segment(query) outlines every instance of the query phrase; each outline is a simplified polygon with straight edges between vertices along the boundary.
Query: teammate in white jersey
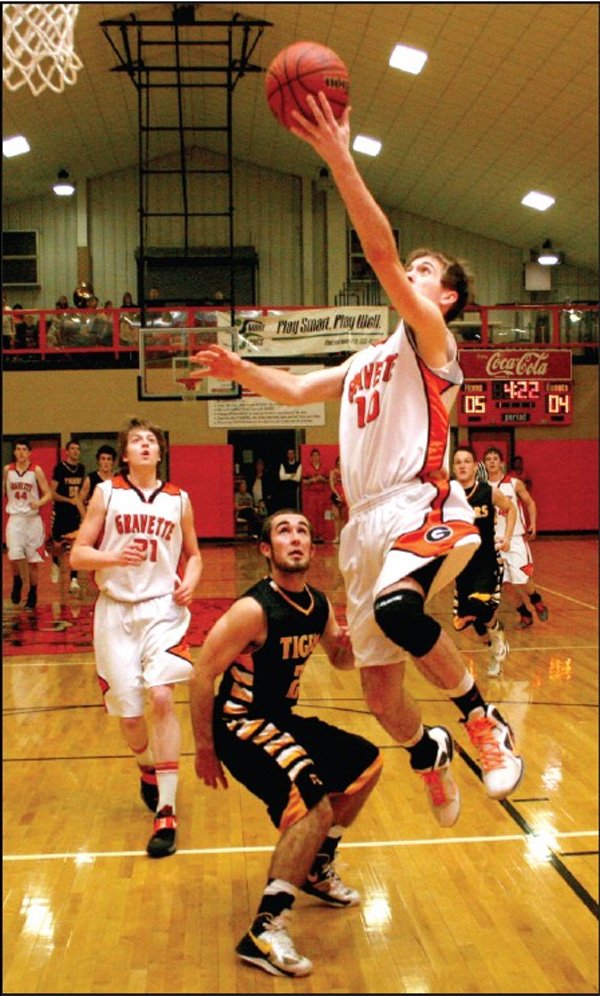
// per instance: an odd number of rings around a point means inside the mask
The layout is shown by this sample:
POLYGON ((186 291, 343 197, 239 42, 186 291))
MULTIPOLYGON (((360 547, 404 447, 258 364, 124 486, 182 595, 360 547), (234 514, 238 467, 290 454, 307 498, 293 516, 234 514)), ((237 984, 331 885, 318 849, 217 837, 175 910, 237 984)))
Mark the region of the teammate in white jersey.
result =
MULTIPOLYGON (((504 578, 503 589, 510 603, 519 614, 518 629, 525 629, 533 624, 533 615, 525 600, 527 595, 539 620, 545 622, 548 618, 548 608, 537 591, 533 579, 534 570, 533 555, 528 541, 533 542, 537 534, 537 505, 523 481, 511 472, 505 473, 502 454, 498 448, 490 447, 485 451, 484 458, 489 483, 494 491, 498 489, 512 501, 517 513, 514 530, 508 551, 502 553, 504 564, 504 578)), ((506 518, 501 514, 496 517, 496 537, 500 542, 504 538, 506 518)))
POLYGON ((5 465, 3 472, 3 492, 6 497, 6 511, 7 515, 6 538, 8 555, 13 581, 10 599, 13 605, 20 605, 24 578, 27 568, 29 576, 29 589, 25 606, 32 610, 37 604, 38 564, 46 558, 44 525, 38 510, 52 500, 52 493, 43 469, 39 465, 31 463, 31 447, 28 438, 18 438, 13 445, 14 462, 5 465))
POLYGON ((505 799, 522 777, 523 761, 514 753, 510 728, 495 708, 484 701, 452 640, 425 610, 425 601, 457 575, 481 542, 472 511, 458 482, 448 480, 449 412, 462 380, 456 343, 445 323, 463 310, 468 296, 468 277, 459 262, 433 250, 416 250, 402 266, 389 222, 363 183, 349 149, 349 109, 337 122, 323 93, 318 102, 308 97, 314 122, 295 112, 295 135, 307 141, 328 165, 369 262, 402 320, 387 341, 366 347, 340 365, 301 375, 254 364, 216 344, 197 352, 198 377, 208 375, 231 379, 279 403, 295 405, 341 399, 339 436, 343 484, 349 507, 349 521, 341 533, 340 564, 346 587, 348 622, 366 701, 383 728, 411 753, 411 767, 422 775, 433 813, 441 826, 452 826, 460 812, 460 794, 450 771, 454 741, 445 727, 424 727, 417 704, 404 686, 405 651, 409 652, 426 678, 454 701, 463 714, 467 732, 480 753, 485 789, 494 798, 505 799))
POLYGON ((172 484, 160 481, 157 475, 165 444, 163 432, 149 422, 134 417, 119 436, 119 450, 127 471, 96 486, 71 552, 71 567, 94 571, 100 593, 94 611, 94 646, 98 678, 108 713, 119 717, 121 730, 140 768, 140 788, 143 801, 156 813, 153 832, 146 849, 156 859, 176 852, 176 795, 181 747, 181 732, 174 706, 174 685, 188 681, 193 669, 186 635, 190 620, 189 607, 203 568, 188 494, 172 484), (143 712, 147 694, 151 713, 150 733, 143 712), (182 575, 178 571, 181 555, 186 559, 182 575))

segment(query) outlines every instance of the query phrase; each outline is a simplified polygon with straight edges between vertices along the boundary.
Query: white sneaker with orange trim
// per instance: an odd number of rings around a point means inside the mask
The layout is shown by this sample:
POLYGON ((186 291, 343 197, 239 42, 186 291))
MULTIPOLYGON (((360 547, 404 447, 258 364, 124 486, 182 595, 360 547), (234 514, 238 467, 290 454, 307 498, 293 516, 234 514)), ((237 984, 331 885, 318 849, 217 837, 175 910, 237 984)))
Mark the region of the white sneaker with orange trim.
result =
POLYGON ((460 812, 460 793, 450 769, 450 765, 453 757, 454 747, 451 735, 447 729, 441 727, 424 727, 430 736, 438 745, 437 755, 434 765, 427 769, 413 769, 422 778, 433 815, 440 826, 448 828, 454 825, 458 819, 460 812))
POLYGON ((470 739, 478 752, 483 782, 488 795, 492 798, 500 800, 504 799, 514 790, 521 780, 524 769, 524 760, 515 752, 514 738, 511 728, 493 705, 488 705, 485 710, 480 707, 472 710, 468 719, 463 721, 470 739))

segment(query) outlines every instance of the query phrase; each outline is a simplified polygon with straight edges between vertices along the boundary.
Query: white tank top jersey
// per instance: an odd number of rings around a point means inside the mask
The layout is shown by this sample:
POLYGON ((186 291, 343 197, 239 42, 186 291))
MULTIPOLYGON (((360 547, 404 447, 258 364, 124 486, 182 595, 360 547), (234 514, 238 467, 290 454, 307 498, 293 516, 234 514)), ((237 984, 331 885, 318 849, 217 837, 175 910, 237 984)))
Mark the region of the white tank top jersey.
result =
POLYGON ((133 541, 145 552, 145 559, 139 567, 111 567, 95 571, 95 581, 102 592, 119 601, 139 602, 173 593, 182 549, 182 519, 189 500, 188 493, 169 483, 163 483, 148 498, 124 477, 119 475, 110 480, 100 483, 96 489, 101 493, 106 509, 106 517, 103 531, 96 545, 99 550, 121 551, 133 541))
POLYGON ((38 509, 31 508, 31 503, 40 499, 41 495, 35 473, 37 465, 31 463, 25 471, 21 473, 17 471, 15 463, 11 463, 8 468, 6 478, 6 493, 7 497, 6 512, 11 515, 34 515, 39 514, 38 509))
POLYGON ((447 332, 448 362, 443 368, 431 370, 418 355, 413 334, 401 320, 394 333, 386 340, 366 347, 352 357, 345 377, 340 412, 340 457, 345 495, 350 506, 376 496, 401 484, 413 481, 432 482, 448 478, 449 458, 449 414, 463 379, 456 343, 451 333, 447 332))
MULTIPOLYGON (((506 474, 499 482, 489 482, 493 489, 497 488, 512 501, 516 508, 517 514, 513 531, 513 536, 524 536, 527 530, 524 506, 517 494, 514 483, 515 479, 506 474)), ((496 509, 496 539, 503 539, 506 529, 506 514, 499 509, 496 509)))

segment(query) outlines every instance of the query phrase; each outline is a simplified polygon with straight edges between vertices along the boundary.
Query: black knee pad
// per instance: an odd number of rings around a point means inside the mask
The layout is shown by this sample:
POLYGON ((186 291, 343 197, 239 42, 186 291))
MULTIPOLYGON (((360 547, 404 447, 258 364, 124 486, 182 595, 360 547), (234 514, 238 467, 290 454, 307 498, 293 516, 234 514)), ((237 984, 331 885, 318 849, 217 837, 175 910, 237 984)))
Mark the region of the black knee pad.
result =
POLYGON ((437 641, 441 632, 441 627, 437 621, 424 613, 424 597, 415 591, 408 588, 377 597, 374 606, 375 619, 382 630, 389 639, 416 657, 422 657, 430 651, 437 641))

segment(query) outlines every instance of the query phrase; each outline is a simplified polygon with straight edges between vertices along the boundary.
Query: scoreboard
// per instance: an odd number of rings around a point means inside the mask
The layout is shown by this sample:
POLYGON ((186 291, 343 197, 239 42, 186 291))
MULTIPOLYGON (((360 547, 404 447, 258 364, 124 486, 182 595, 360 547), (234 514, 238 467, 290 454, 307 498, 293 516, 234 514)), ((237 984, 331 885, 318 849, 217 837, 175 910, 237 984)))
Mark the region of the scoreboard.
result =
POLYGON ((571 423, 573 410, 573 388, 570 350, 509 350, 503 348, 495 350, 461 350, 460 361, 464 376, 458 400, 458 424, 466 426, 515 425, 567 425, 571 423))

